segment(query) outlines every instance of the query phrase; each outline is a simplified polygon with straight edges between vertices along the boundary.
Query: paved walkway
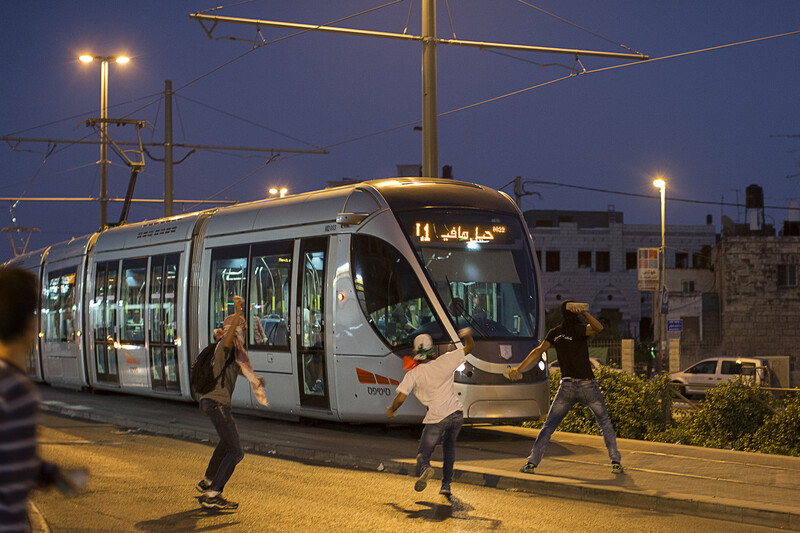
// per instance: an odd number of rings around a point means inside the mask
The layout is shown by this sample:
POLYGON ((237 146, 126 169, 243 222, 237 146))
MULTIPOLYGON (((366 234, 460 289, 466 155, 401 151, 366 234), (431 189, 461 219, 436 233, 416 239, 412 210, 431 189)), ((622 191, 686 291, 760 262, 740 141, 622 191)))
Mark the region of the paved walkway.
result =
MULTIPOLYGON (((800 531, 800 458, 759 454, 622 439, 618 441, 625 470, 623 475, 612 475, 602 437, 556 432, 535 475, 518 473, 538 431, 514 426, 465 426, 458 441, 454 492, 459 482, 566 498, 613 504, 800 531)), ((286 422, 236 414, 243 444, 248 450, 295 460, 412 475, 420 427, 336 424, 325 422, 286 422)), ((76 392, 41 386, 43 411, 114 424, 127 429, 199 441, 216 441, 216 433, 196 405, 108 393, 76 392)), ((438 449, 433 459, 442 458, 438 449)))

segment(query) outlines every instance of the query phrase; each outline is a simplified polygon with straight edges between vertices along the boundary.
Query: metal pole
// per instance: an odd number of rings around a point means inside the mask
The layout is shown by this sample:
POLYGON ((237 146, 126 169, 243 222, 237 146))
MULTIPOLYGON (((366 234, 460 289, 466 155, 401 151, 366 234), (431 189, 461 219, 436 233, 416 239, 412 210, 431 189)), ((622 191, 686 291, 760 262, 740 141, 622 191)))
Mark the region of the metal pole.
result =
POLYGON ((164 145, 164 216, 169 217, 173 215, 173 164, 172 109, 172 84, 171 80, 165 80, 165 122, 164 145))
POLYGON ((104 119, 107 119, 107 102, 108 80, 108 58, 102 58, 101 63, 101 122, 100 126, 101 130, 101 172, 100 195, 100 228, 103 229, 107 227, 107 204, 108 200, 107 179, 107 124, 104 119))
POLYGON ((667 343, 666 334, 666 317, 663 311, 663 302, 665 282, 665 264, 666 260, 665 255, 665 194, 666 184, 660 188, 661 204, 661 246, 660 250, 661 262, 660 289, 661 307, 659 311, 660 315, 660 351, 659 356, 661 360, 661 370, 665 370, 667 363, 665 356, 667 343))
POLYGON ((436 55, 436 23, 435 0, 422 0, 422 87, 423 91, 422 112, 422 170, 425 177, 438 177, 438 127, 436 55))

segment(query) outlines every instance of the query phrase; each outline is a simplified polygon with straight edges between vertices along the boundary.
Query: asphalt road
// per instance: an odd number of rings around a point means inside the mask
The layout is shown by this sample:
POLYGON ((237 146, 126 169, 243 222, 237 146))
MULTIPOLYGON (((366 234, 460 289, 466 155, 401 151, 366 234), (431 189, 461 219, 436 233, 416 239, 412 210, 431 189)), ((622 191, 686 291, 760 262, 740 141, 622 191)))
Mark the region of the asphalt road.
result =
POLYGON ((413 478, 376 471, 347 470, 283 460, 267 455, 247 454, 224 491, 227 498, 241 503, 238 512, 213 514, 200 509, 194 485, 202 475, 212 446, 121 430, 113 426, 43 414, 40 434, 41 456, 68 467, 88 466, 92 476, 87 492, 68 500, 53 490, 34 492, 31 498, 52 532, 143 532, 248 531, 270 532, 303 531, 349 532, 403 531, 539 531, 604 532, 635 531, 668 532, 697 530, 707 532, 759 532, 773 529, 674 514, 667 514, 455 483, 450 500, 438 494, 439 482, 434 480, 422 494, 413 490, 413 478))

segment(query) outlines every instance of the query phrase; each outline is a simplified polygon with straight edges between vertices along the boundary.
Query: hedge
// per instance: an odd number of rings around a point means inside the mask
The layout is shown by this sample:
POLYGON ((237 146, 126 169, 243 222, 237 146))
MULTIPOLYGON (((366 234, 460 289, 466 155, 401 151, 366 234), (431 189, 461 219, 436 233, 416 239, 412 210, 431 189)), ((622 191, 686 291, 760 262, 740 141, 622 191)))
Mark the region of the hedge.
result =
MULTIPOLYGON (((775 454, 800 456, 800 395, 792 394, 781 403, 775 400, 769 391, 740 379, 720 385, 708 391, 700 410, 672 410, 670 404, 665 404, 664 399, 669 397, 669 377, 665 372, 650 381, 602 367, 595 371, 595 376, 603 394, 618 438, 665 442, 775 454), (664 406, 668 414, 664 416, 664 406)), ((590 410, 576 405, 557 429, 561 431, 599 435, 599 429, 590 410)), ((558 388, 560 374, 556 371, 550 376, 550 391, 551 403, 558 388)), ((523 423, 527 427, 542 428, 541 420, 523 423)))

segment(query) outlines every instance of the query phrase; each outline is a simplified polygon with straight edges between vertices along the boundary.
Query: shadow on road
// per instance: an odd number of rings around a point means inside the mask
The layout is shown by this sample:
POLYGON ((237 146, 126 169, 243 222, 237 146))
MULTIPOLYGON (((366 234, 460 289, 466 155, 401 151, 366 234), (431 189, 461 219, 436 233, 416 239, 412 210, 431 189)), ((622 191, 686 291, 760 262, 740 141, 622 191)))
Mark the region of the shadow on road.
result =
POLYGON ((160 532, 181 533, 224 530, 237 526, 239 521, 229 521, 211 524, 203 524, 202 521, 206 518, 232 514, 216 511, 208 511, 202 508, 198 508, 176 513, 174 513, 157 519, 140 522, 134 525, 142 531, 151 532, 160 532))
POLYGON ((442 498, 447 500, 446 504, 423 501, 416 502, 416 506, 421 506, 421 508, 415 508, 407 509, 395 503, 389 503, 385 504, 400 512, 405 514, 408 519, 421 519, 428 522, 443 522, 449 519, 469 521, 473 521, 486 522, 486 528, 493 530, 498 529, 502 524, 501 520, 484 517, 472 516, 468 513, 475 510, 472 506, 451 495, 442 498))

